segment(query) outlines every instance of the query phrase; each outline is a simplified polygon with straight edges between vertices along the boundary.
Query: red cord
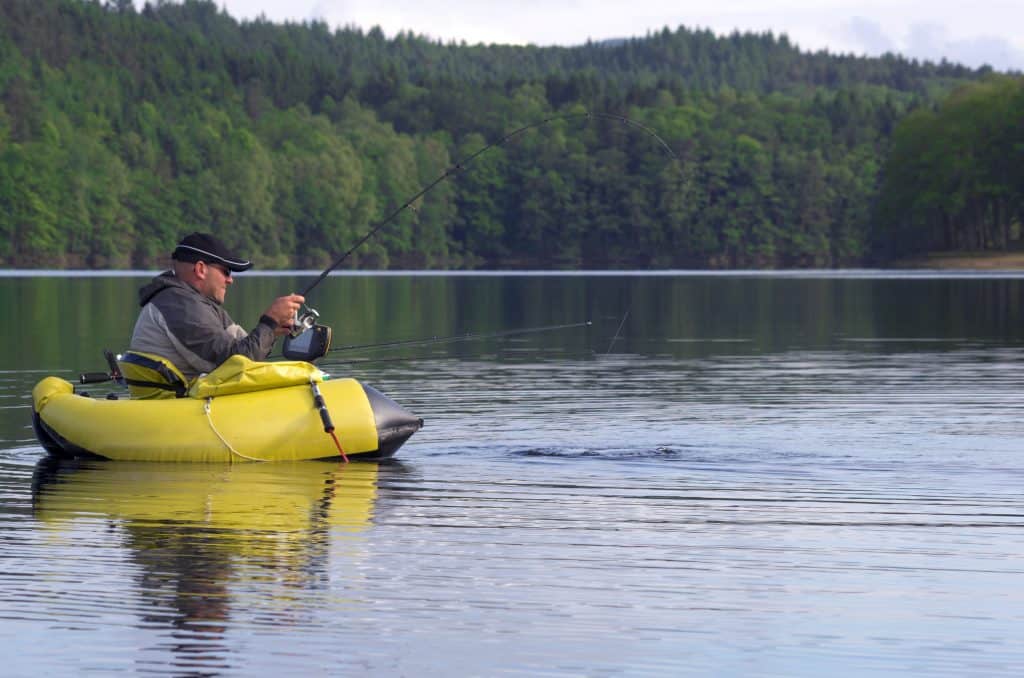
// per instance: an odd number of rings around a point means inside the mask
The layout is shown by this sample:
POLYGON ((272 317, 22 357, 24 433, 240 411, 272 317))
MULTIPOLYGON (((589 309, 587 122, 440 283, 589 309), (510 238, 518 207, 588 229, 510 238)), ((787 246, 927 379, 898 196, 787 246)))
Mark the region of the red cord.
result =
POLYGON ((338 439, 333 430, 328 431, 335 443, 344 461, 344 463, 348 464, 349 460, 342 447, 338 439))

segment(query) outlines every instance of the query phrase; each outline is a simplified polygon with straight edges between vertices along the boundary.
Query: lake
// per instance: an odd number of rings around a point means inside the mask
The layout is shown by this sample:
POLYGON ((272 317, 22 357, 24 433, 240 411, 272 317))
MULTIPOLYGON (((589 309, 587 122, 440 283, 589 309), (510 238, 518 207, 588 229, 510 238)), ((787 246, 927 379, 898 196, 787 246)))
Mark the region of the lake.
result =
MULTIPOLYGON (((30 425, 30 390, 42 376, 103 370, 102 348, 124 349, 134 321, 136 288, 149 276, 0 276, 4 350, 0 356, 0 630, 6 675, 414 675, 1019 676, 1024 670, 1024 456, 1024 275, 852 272, 779 274, 335 275, 309 298, 336 336, 324 370, 365 380, 427 421, 390 463, 185 465, 50 460, 36 443, 30 425), (345 350, 344 346, 435 338, 466 338, 470 340, 345 350), (512 330, 587 322, 592 325, 507 335, 512 330)), ((226 304, 236 319, 250 326, 273 296, 304 287, 311 275, 239 275, 226 304)))

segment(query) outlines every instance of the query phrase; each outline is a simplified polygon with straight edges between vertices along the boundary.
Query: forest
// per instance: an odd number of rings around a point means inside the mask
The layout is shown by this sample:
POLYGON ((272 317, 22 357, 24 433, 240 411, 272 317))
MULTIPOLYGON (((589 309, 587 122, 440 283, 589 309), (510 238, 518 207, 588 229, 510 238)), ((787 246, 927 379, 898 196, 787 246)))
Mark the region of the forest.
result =
POLYGON ((930 252, 1005 250, 1024 249, 1021 226, 1024 221, 1024 78, 1001 77, 959 88, 936 108, 923 108, 910 112, 896 128, 882 178, 876 215, 875 249, 880 257, 891 258, 930 252))
POLYGON ((236 20, 207 0, 151 1, 138 8, 129 0, 6 0, 0 4, 0 265, 11 268, 145 268, 162 266, 178 237, 193 230, 211 231, 248 253, 261 268, 323 268, 435 179, 449 175, 385 225, 344 263, 352 268, 516 269, 831 267, 876 264, 926 251, 1012 249, 1021 245, 1024 194, 1024 79, 950 63, 802 52, 783 35, 736 33, 728 36, 668 26, 644 36, 563 48, 444 43, 408 32, 388 38, 380 29, 236 20))

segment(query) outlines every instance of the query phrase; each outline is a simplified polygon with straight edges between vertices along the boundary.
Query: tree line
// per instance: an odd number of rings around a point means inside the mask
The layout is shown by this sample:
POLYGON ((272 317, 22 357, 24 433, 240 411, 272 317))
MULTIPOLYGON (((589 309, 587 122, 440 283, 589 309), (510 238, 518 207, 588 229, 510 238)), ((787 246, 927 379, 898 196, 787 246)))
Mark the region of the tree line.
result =
POLYGON ((900 122, 895 131, 881 186, 876 220, 875 247, 884 256, 902 257, 931 251, 1020 249, 1024 219, 1024 77, 995 77, 960 88, 936 107, 916 109, 900 122))
MULTIPOLYGON (((829 266, 858 264, 923 242, 925 217, 898 214, 893 191, 907 189, 916 172, 884 165, 887 156, 914 155, 911 128, 955 104, 938 104, 959 87, 968 92, 1007 88, 1012 80, 953 64, 800 52, 784 35, 739 33, 724 37, 680 27, 626 40, 564 47, 446 44, 405 32, 389 39, 380 30, 235 20, 206 0, 149 2, 138 10, 130 0, 10 0, 0 4, 0 262, 7 266, 119 268, 159 266, 182 233, 210 229, 249 253, 263 268, 323 267, 417 191, 489 143, 518 127, 556 118, 495 147, 441 183, 356 252, 346 266, 378 268, 550 268, 829 266), (589 111, 625 116, 635 125, 583 114, 589 111), (655 131, 672 151, 672 156, 640 126, 655 131)), ((947 210, 954 222, 968 212, 947 210)))

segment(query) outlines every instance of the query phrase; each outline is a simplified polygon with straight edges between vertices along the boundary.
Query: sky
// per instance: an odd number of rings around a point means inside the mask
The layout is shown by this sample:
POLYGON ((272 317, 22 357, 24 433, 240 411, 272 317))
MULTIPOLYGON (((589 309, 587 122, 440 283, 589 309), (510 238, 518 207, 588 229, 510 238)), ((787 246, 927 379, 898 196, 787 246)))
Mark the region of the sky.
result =
POLYGON ((254 19, 262 16, 274 22, 321 20, 333 27, 356 26, 366 30, 378 25, 389 37, 402 30, 444 41, 571 46, 591 40, 637 37, 667 27, 701 28, 725 35, 734 30, 785 34, 803 50, 875 56, 889 51, 924 60, 948 60, 975 67, 987 64, 998 70, 1024 70, 1024 0, 691 0, 501 0, 214 0, 236 19, 254 19))

